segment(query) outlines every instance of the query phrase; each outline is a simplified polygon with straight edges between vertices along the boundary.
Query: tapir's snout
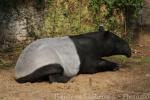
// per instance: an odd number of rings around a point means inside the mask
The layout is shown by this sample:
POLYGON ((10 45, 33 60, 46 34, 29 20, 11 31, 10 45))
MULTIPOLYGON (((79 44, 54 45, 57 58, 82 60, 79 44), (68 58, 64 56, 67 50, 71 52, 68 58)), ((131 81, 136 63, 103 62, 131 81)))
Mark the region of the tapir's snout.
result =
POLYGON ((123 42, 115 46, 117 47, 116 52, 117 55, 123 55, 127 57, 131 57, 132 53, 131 54, 131 49, 128 43, 127 42, 123 42))

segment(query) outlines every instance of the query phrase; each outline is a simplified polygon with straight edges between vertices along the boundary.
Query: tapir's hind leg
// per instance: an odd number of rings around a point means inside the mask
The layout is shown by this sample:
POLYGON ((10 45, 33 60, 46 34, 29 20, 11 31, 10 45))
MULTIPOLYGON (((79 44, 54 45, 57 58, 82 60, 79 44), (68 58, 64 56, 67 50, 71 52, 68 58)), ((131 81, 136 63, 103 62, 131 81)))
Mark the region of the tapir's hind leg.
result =
POLYGON ((62 74, 63 72, 63 67, 62 69, 61 65, 57 64, 49 64, 51 65, 47 65, 42 67, 38 69, 32 73, 24 77, 17 79, 15 80, 20 83, 31 82, 35 82, 44 81, 45 79, 49 80, 49 75, 51 75, 62 74))

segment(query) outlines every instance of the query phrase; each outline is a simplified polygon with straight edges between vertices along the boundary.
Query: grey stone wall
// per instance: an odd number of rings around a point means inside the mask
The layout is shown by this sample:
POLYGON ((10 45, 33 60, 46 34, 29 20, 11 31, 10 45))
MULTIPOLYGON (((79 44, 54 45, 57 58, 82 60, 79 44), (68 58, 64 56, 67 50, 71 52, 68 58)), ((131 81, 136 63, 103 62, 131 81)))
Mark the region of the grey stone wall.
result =
MULTIPOLYGON (((1 11, 0 14, 0 26, 1 30, 0 31, 0 36, 1 34, 0 38, 2 38, 1 41, 1 43, 4 39, 7 40, 6 38, 9 37, 8 39, 10 39, 10 40, 15 38, 19 38, 17 39, 22 40, 21 37, 18 36, 22 35, 26 35, 27 33, 27 31, 26 26, 27 22, 24 16, 19 14, 18 12, 13 9, 11 9, 11 12, 5 12, 1 11)), ((24 10, 25 9, 20 9, 19 12, 24 10)))
POLYGON ((34 3, 31 3, 27 4, 21 4, 14 7, 10 6, 11 7, 4 6, 3 9, 0 9, 0 47, 4 47, 13 46, 11 45, 19 41, 23 41, 27 39, 29 35, 40 35, 41 31, 42 31, 43 19, 44 11, 44 7, 42 8, 38 8, 37 9, 38 5, 34 3))

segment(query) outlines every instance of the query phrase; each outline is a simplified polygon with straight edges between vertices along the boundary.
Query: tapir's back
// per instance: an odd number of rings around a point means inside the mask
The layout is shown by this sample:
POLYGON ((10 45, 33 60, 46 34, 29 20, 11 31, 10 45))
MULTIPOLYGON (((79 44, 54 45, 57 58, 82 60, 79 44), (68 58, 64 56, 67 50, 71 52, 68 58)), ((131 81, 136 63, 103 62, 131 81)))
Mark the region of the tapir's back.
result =
POLYGON ((69 37, 65 36, 67 37, 51 38, 40 39, 32 43, 24 49, 17 62, 16 67, 16 77, 19 78, 23 77, 30 74, 36 70, 44 66, 51 64, 61 64, 64 69, 64 74, 68 76, 72 76, 78 73, 79 69, 80 62, 77 53, 75 46, 72 41, 71 41, 69 37))

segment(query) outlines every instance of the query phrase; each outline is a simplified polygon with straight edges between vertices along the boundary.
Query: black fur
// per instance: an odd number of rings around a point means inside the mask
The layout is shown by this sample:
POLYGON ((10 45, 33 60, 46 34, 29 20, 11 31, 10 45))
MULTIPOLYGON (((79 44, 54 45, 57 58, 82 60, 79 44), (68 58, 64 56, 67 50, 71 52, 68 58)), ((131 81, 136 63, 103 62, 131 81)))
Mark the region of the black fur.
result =
POLYGON ((97 60, 99 59, 93 59, 91 57, 87 63, 85 63, 85 65, 80 67, 79 75, 80 74, 93 74, 98 72, 107 71, 112 71, 120 69, 119 68, 118 64, 102 59, 97 60))

